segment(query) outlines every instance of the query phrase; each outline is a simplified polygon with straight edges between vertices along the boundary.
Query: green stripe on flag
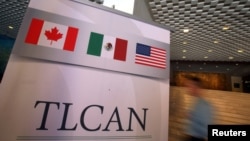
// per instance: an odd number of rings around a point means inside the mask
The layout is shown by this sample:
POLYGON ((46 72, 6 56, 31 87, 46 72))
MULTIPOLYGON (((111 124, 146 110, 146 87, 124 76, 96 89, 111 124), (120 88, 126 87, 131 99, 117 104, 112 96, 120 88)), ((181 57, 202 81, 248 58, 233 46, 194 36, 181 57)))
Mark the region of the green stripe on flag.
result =
POLYGON ((102 45, 103 39, 104 36, 101 34, 96 33, 92 32, 91 33, 88 46, 87 54, 95 55, 96 56, 100 56, 101 54, 102 45))

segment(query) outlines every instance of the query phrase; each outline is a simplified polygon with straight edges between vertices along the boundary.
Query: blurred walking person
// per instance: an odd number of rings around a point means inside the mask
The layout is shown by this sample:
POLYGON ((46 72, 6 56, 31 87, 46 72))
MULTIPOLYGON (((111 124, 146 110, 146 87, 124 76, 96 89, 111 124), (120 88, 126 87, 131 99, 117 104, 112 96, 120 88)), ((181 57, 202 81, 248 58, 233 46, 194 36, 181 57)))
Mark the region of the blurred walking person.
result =
POLYGON ((187 115, 187 119, 188 121, 187 123, 185 133, 186 131, 186 141, 206 141, 207 139, 208 129, 208 125, 213 123, 213 120, 214 110, 211 104, 211 103, 206 100, 205 99, 202 94, 202 80, 197 77, 190 76, 185 80, 187 80, 185 86, 186 84, 187 89, 189 94, 195 98, 195 101, 193 106, 190 111, 187 115))

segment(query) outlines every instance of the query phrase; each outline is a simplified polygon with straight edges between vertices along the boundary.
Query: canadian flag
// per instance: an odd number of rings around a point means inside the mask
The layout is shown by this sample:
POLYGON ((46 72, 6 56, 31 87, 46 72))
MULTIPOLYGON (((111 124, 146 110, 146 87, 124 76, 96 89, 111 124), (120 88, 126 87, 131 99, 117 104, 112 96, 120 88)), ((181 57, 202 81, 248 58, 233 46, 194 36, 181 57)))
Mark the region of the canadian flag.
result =
POLYGON ((71 51, 74 51, 77 37, 78 32, 78 28, 63 25, 55 23, 42 20, 41 19, 33 18, 30 25, 25 41, 25 43, 33 44, 38 45, 60 49, 71 51))

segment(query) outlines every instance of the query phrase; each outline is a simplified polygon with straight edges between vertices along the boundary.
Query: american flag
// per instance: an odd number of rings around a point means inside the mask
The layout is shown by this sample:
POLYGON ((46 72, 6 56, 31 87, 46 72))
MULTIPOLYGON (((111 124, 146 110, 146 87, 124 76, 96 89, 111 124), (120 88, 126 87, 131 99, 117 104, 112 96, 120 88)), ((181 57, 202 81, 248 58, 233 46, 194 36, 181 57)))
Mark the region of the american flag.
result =
POLYGON ((137 43, 136 47, 136 51, 135 62, 136 64, 140 64, 150 66, 159 68, 164 69, 166 68, 166 50, 155 47, 153 47, 146 45, 138 43, 137 43))

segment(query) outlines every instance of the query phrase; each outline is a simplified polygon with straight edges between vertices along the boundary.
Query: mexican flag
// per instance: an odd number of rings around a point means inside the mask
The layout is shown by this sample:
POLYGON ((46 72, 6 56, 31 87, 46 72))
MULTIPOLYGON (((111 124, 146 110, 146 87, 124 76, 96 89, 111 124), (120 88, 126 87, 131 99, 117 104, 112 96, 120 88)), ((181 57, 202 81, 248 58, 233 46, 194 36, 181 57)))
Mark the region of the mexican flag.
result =
POLYGON ((127 45, 128 41, 123 39, 110 36, 101 34, 99 33, 91 32, 90 35, 88 46, 87 54, 107 58, 123 61, 126 61, 127 45))
POLYGON ((33 18, 30 24, 27 35, 25 41, 25 43, 43 46, 48 47, 65 50, 72 51, 74 51, 77 37, 78 32, 78 28, 63 25, 55 23, 42 20, 41 19, 33 18))

